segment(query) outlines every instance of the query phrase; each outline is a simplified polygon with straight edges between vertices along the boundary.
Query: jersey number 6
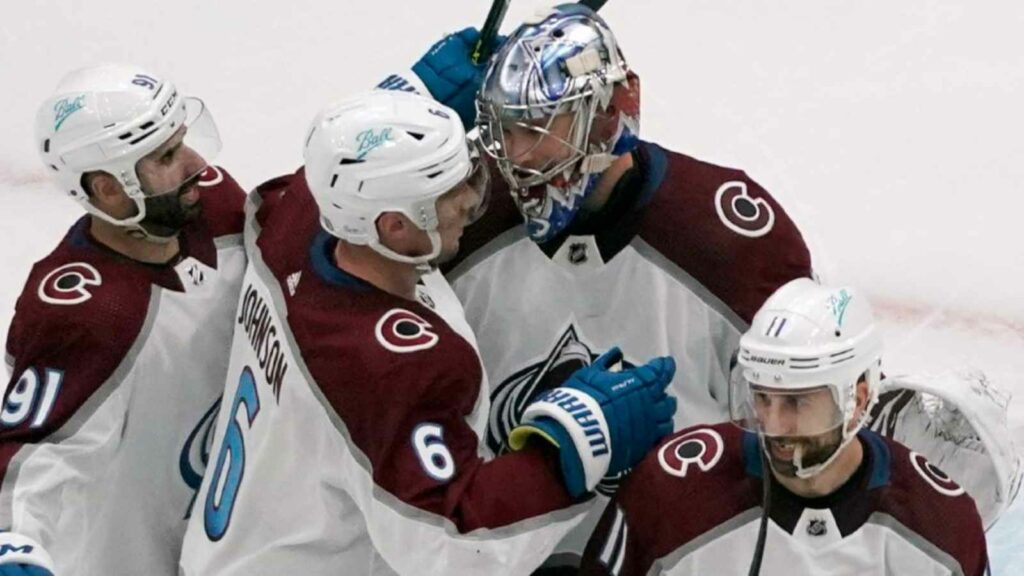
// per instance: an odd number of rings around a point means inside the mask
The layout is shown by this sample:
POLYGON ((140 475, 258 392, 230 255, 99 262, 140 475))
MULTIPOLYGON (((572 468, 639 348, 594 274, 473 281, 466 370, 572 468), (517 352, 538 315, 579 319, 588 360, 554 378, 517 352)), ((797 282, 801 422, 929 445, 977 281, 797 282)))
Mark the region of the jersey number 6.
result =
POLYGON ((230 412, 230 417, 205 501, 204 525, 207 536, 213 541, 219 541, 228 530, 235 501, 244 474, 245 460, 245 443, 240 420, 244 420, 247 429, 251 427, 260 409, 255 379, 250 369, 247 365, 241 374, 238 388, 230 412))
POLYGON ((423 469, 429 476, 438 481, 445 482, 451 479, 455 472, 455 465, 454 460, 443 439, 443 428, 437 424, 428 422, 419 424, 414 430, 412 436, 412 442, 418 458, 423 469))

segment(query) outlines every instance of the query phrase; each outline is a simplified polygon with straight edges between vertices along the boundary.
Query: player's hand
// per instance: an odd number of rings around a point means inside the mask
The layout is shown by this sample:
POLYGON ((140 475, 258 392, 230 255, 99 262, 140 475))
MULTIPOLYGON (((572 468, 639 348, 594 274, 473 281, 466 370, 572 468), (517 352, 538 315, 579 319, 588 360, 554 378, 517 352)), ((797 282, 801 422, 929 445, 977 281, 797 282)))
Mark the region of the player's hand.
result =
POLYGON ((512 449, 521 449, 531 435, 539 435, 559 448, 561 466, 567 488, 572 496, 578 497, 593 490, 602 477, 620 473, 635 465, 658 441, 672 431, 676 401, 664 392, 675 374, 675 363, 671 357, 656 358, 644 365, 618 372, 611 369, 623 357, 618 348, 613 348, 590 365, 575 372, 563 385, 542 394, 524 412, 523 421, 510 435, 509 442, 512 449))
MULTIPOLYGON (((455 110, 459 115, 466 129, 472 129, 476 116, 475 98, 482 84, 487 61, 474 65, 471 60, 471 53, 480 36, 480 31, 471 27, 446 36, 432 46, 416 63, 412 69, 427 88, 433 98, 455 110)), ((505 36, 498 36, 495 41, 495 51, 505 41, 505 36)))

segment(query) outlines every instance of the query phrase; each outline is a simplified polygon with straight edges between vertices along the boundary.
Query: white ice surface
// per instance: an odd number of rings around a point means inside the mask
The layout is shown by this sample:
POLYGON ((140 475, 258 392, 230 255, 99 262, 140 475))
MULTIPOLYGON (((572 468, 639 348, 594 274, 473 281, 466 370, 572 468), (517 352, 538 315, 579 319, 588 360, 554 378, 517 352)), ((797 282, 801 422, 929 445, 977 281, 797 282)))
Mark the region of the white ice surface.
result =
MULTIPOLYGON (((1024 446, 1024 251, 1019 232, 1024 216, 1024 4, 1008 0, 788 0, 611 0, 604 11, 643 84, 642 133, 646 138, 706 160, 743 168, 785 203, 828 256, 830 278, 865 287, 880 308, 888 339, 887 371, 894 373, 973 365, 986 371, 995 383, 1015 393, 1009 416, 1015 439, 1024 446)), ((203 96, 216 116, 226 148, 219 159, 247 188, 299 165, 301 138, 316 111, 329 100, 369 87, 389 72, 408 67, 440 33, 483 22, 487 0, 421 0, 245 2, 239 0, 154 2, 146 0, 6 0, 0 4, 0 219, 0 338, 5 336, 14 303, 32 262, 49 252, 80 210, 48 185, 34 152, 32 121, 37 106, 67 70, 103 61, 135 62, 174 79, 184 92, 203 96)), ((989 534, 996 574, 1024 574, 1024 505, 1020 504, 989 534)), ((509 11, 508 22, 520 21, 543 2, 516 0, 509 11)))

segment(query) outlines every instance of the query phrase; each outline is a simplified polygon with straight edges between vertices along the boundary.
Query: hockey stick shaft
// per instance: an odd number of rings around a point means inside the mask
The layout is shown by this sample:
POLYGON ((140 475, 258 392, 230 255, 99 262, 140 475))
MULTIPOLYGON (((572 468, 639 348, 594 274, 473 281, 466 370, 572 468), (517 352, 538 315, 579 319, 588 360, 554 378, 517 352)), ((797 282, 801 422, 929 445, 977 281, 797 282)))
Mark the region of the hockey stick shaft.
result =
POLYGON ((490 56, 500 27, 511 0, 493 0, 479 38, 473 49, 471 57, 473 63, 478 64, 487 60, 490 56))

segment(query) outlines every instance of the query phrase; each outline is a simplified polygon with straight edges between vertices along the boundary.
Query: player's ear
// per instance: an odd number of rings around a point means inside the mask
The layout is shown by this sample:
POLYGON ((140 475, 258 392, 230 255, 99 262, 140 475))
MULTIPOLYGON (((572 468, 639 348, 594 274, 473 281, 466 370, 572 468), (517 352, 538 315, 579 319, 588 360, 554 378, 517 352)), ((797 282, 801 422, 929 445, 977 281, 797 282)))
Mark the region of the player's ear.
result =
MULTIPOLYGON (((868 378, 867 371, 858 378, 855 391, 856 403, 856 414, 858 417, 867 409, 867 405, 870 396, 870 392, 867 378, 868 378)), ((853 421, 857 421, 856 417, 853 421)))
POLYGON ((378 236, 382 244, 390 249, 400 253, 405 253, 409 246, 410 238, 410 233, 416 228, 411 221, 404 215, 398 212, 385 212, 378 217, 376 224, 378 236))
POLYGON ((84 174, 82 180, 83 187, 91 199, 93 203, 100 207, 108 206, 117 202, 123 193, 123 187, 111 174, 100 171, 95 171, 84 174))
POLYGON ((383 240, 386 238, 402 234, 407 224, 406 220, 403 215, 397 212, 386 212, 379 216, 376 223, 377 230, 379 237, 383 240))

